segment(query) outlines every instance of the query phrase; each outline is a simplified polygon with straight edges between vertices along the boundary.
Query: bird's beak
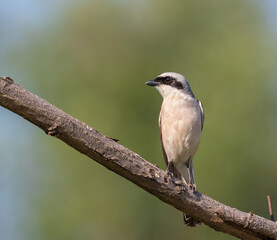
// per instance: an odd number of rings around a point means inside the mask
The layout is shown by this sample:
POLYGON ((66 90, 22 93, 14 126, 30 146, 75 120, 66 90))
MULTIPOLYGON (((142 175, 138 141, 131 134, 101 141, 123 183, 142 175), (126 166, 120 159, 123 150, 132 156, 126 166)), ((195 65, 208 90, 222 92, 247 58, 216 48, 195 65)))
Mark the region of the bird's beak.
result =
POLYGON ((157 86, 161 83, 154 81, 156 80, 149 80, 151 81, 147 81, 145 84, 149 86, 157 86))

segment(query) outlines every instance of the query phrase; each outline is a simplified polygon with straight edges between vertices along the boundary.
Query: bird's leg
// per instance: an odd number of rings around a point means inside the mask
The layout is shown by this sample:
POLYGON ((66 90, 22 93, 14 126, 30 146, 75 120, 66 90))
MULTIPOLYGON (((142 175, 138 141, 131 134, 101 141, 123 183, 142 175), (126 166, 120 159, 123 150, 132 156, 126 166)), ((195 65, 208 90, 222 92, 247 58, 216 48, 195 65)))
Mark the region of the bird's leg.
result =
POLYGON ((174 178, 181 179, 181 175, 177 170, 174 165, 172 161, 169 161, 167 167, 166 171, 166 175, 172 180, 170 181, 174 181, 174 178))
POLYGON ((188 185, 190 189, 193 189, 192 181, 190 169, 190 163, 188 160, 186 164, 187 169, 186 169, 188 172, 188 181, 187 185, 188 185))
POLYGON ((167 169, 166 170, 166 174, 171 177, 173 176, 173 172, 172 174, 171 170, 173 166, 173 162, 168 162, 167 169))
POLYGON ((189 188, 193 190, 193 192, 196 192, 196 186, 194 178, 193 166, 192 159, 189 159, 186 164, 188 172, 189 181, 188 184, 189 188))

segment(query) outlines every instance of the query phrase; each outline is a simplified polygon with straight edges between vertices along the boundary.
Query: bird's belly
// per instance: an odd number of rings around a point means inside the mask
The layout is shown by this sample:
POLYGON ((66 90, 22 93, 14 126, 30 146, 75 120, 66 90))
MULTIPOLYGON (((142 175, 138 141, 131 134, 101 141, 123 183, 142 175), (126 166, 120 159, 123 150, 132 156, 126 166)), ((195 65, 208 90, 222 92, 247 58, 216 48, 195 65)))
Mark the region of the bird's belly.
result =
POLYGON ((191 129, 185 134, 184 135, 184 131, 180 130, 181 131, 174 131, 174 129, 170 135, 170 133, 166 136, 164 140, 165 144, 165 150, 167 154, 169 161, 171 161, 174 163, 178 163, 179 161, 184 162, 186 162, 190 157, 194 156, 198 149, 200 141, 201 130, 196 128, 197 129, 191 129))
POLYGON ((178 111, 164 111, 162 121, 162 134, 164 147, 168 158, 168 161, 172 161, 174 163, 185 162, 196 153, 199 146, 201 133, 201 121, 199 112, 198 108, 194 107, 192 108, 184 108, 178 111))

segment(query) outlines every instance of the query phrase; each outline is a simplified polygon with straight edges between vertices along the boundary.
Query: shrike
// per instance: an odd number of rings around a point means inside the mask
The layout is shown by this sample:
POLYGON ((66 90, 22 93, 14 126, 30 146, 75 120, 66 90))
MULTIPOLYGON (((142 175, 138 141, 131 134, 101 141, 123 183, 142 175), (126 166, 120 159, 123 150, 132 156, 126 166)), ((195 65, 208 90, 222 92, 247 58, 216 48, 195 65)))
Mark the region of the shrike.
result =
MULTIPOLYGON (((195 189, 196 188, 193 170, 193 158, 197 151, 199 146, 202 129, 203 129, 204 117, 203 107, 200 101, 196 99, 190 87, 188 82, 183 75, 172 72, 165 72, 157 77, 153 80, 146 82, 147 85, 155 87, 163 97, 163 101, 159 117, 160 138, 164 157, 167 168, 167 172, 173 173, 173 176, 184 181, 191 188, 195 189)), ((184 221, 187 226, 193 227, 201 223, 184 213, 184 221)))

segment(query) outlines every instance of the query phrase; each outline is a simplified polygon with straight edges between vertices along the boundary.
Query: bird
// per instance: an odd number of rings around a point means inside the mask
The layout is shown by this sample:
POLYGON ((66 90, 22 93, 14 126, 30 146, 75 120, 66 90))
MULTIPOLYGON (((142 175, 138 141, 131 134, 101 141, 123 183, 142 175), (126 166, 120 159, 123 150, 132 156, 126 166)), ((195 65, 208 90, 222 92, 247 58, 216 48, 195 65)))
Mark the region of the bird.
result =
MULTIPOLYGON (((193 169, 193 159, 198 149, 204 122, 204 112, 202 103, 196 99, 186 78, 181 74, 173 72, 166 72, 159 75, 153 80, 148 81, 145 83, 149 86, 155 87, 161 95, 163 99, 159 116, 159 122, 160 138, 164 159, 167 167, 166 172, 181 180, 192 189, 195 194, 196 187, 193 169)), ((184 213, 183 214, 184 222, 186 226, 194 227, 201 224, 199 221, 184 213)))

